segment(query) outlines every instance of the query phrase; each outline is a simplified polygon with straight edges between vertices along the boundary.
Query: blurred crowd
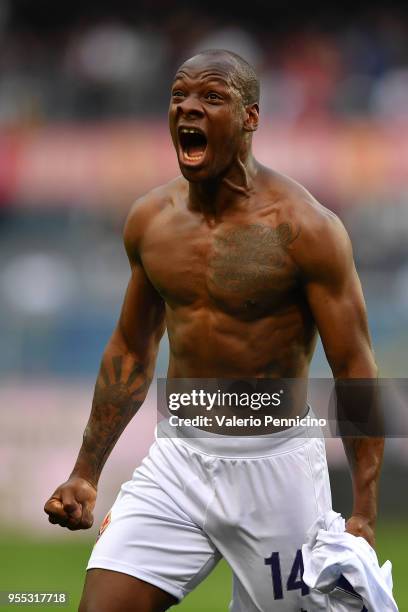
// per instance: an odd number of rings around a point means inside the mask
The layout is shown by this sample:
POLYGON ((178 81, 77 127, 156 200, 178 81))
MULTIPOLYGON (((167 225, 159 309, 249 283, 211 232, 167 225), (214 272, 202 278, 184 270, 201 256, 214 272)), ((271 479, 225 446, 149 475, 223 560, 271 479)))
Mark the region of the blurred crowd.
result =
POLYGON ((2 0, 0 7, 0 123, 7 124, 30 121, 101 118, 159 114, 165 111, 172 74, 179 63, 201 49, 219 47, 238 52, 255 66, 261 78, 263 112, 289 122, 317 116, 362 115, 383 118, 405 115, 408 102, 408 20, 405 15, 382 9, 373 10, 363 16, 349 14, 347 18, 334 14, 329 23, 311 15, 287 28, 282 15, 265 9, 248 17, 247 12, 234 10, 224 15, 222 7, 215 4, 210 8, 198 3, 180 4, 181 8, 173 10, 166 1, 150 3, 150 7, 137 5, 121 16, 106 13, 88 15, 86 2, 79 18, 41 28, 13 19, 14 3, 2 0))

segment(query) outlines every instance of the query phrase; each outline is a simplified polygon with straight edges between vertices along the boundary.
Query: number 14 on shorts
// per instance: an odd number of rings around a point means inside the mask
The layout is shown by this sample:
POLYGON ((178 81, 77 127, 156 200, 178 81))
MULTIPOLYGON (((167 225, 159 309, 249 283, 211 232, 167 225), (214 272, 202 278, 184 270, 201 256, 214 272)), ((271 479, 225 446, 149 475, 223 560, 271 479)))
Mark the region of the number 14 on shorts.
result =
POLYGON ((302 551, 298 548, 288 576, 282 577, 281 565, 279 552, 273 552, 270 557, 264 559, 265 565, 269 565, 271 569, 271 574, 274 597, 275 600, 279 600, 284 598, 284 583, 287 591, 301 589, 301 596, 309 594, 309 587, 304 583, 302 579, 304 568, 302 555, 302 551))

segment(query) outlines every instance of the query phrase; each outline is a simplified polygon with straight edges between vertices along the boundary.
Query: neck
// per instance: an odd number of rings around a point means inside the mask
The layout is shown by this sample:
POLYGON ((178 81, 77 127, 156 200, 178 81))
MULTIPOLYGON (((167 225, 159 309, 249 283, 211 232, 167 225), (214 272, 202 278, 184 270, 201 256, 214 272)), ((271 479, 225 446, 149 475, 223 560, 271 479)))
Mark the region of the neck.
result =
POLYGON ((226 172, 214 179, 197 183, 189 182, 189 198, 190 204, 193 208, 201 210, 204 215, 212 216, 216 216, 225 210, 250 197, 254 190, 254 180, 258 170, 258 164, 249 150, 245 156, 242 153, 238 154, 226 172))

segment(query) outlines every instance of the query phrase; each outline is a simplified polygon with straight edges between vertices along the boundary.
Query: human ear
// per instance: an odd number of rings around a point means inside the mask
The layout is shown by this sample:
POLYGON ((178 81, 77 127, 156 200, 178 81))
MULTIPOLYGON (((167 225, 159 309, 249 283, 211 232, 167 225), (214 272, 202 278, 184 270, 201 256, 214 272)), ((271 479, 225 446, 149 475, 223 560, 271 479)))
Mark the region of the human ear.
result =
POLYGON ((244 129, 247 131, 252 132, 257 130, 259 121, 259 105, 256 103, 246 106, 245 110, 244 129))

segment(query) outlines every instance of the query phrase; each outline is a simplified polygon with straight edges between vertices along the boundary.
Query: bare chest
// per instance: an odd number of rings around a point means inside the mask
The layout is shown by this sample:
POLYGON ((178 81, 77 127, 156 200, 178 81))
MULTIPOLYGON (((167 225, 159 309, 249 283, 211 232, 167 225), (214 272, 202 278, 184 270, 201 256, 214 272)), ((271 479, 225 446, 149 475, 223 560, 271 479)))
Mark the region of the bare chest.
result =
POLYGON ((231 313, 252 313, 255 317, 266 311, 272 311, 286 303, 297 284, 297 272, 290 256, 290 246, 296 238, 296 230, 288 223, 281 223, 276 228, 260 223, 244 223, 239 225, 223 224, 214 229, 186 225, 166 232, 152 231, 145 241, 143 259, 146 271, 152 283, 170 306, 192 303, 212 305, 231 313))

